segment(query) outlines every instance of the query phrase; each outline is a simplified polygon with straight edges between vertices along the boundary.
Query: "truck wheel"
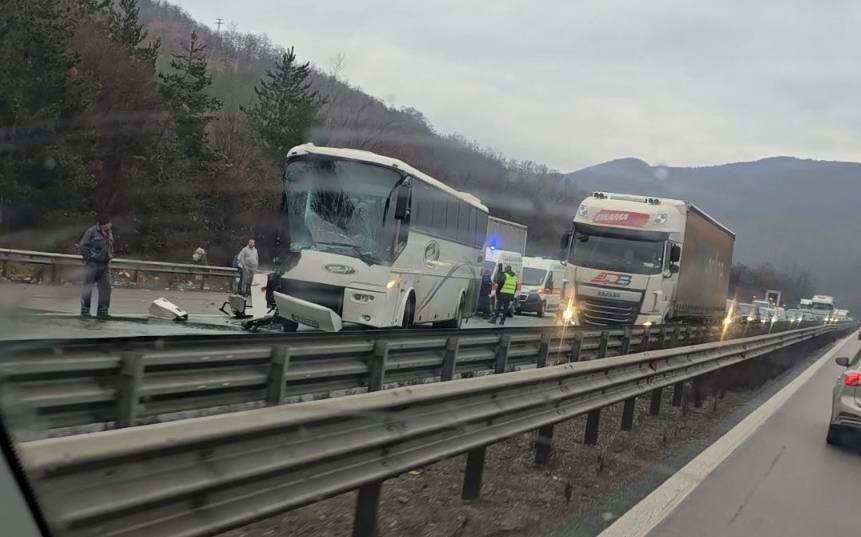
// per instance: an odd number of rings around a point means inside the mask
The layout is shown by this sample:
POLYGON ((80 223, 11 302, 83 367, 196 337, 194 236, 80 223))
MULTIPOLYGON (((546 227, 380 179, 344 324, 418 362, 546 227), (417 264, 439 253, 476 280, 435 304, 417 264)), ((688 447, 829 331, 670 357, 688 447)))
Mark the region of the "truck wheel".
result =
POLYGON ((541 301, 538 308, 537 313, 537 317, 541 318, 542 317, 544 316, 545 308, 545 302, 541 301))

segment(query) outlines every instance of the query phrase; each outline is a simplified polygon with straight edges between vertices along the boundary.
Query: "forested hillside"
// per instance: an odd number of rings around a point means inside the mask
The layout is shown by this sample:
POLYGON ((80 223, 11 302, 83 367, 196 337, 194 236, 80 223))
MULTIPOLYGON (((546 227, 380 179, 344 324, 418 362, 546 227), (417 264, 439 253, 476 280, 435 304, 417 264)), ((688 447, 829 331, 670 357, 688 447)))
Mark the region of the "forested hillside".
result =
POLYGON ((81 231, 100 211, 114 215, 119 249, 124 254, 164 259, 185 259, 197 245, 209 249, 211 262, 225 263, 244 235, 270 239, 281 190, 280 174, 286 147, 303 142, 370 150, 399 158, 459 189, 478 195, 496 215, 529 225, 532 253, 552 253, 581 195, 571 183, 540 164, 512 160, 455 134, 438 133, 418 109, 392 107, 350 85, 343 77, 343 57, 319 69, 302 61, 300 51, 275 45, 265 37, 227 29, 217 33, 197 23, 172 4, 153 0, 14 0, 2 6, 0 97, 4 123, 4 158, 0 168, 3 245, 68 251, 81 231))

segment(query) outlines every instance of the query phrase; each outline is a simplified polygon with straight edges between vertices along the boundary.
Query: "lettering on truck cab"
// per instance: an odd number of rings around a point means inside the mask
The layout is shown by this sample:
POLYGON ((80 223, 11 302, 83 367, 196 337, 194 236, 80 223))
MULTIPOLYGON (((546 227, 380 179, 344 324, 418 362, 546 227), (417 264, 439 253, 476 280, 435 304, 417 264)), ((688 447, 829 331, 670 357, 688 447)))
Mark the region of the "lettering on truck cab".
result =
POLYGON ((590 281, 594 283, 602 285, 608 285, 629 286, 632 281, 632 275, 610 272, 601 272, 590 281))

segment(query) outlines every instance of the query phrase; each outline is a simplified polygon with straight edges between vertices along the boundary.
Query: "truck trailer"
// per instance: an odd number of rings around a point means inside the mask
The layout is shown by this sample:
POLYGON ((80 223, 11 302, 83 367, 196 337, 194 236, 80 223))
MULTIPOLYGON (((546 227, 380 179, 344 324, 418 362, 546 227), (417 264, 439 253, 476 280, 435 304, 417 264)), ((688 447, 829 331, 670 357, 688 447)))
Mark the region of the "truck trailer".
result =
POLYGON ((725 315, 735 235, 731 230, 688 201, 661 199, 652 197, 597 192, 586 198, 578 208, 571 231, 564 235, 561 246, 567 253, 569 279, 575 284, 574 311, 567 312, 566 318, 575 315, 580 324, 598 326, 637 324, 660 324, 670 322, 720 322, 725 315))

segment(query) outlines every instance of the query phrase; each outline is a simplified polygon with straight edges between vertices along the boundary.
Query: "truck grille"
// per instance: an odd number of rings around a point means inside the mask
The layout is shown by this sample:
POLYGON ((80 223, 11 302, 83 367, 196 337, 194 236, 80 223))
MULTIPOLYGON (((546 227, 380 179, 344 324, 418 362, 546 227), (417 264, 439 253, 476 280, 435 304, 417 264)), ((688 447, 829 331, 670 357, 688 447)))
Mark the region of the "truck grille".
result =
POLYGON ((578 314, 579 320, 582 325, 593 326, 605 326, 624 325, 635 324, 640 308, 639 302, 634 302, 595 298, 591 297, 583 297, 578 302, 578 314))

